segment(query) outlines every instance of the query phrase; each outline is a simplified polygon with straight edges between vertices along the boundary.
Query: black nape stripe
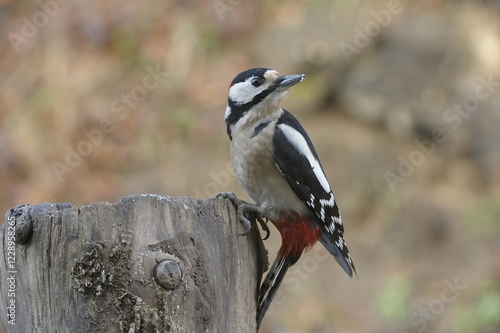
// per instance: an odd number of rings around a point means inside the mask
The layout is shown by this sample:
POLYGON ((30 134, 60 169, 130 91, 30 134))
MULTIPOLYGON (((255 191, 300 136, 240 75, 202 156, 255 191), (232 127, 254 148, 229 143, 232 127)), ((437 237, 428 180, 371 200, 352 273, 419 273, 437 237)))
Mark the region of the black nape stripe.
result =
POLYGON ((228 127, 228 131, 230 125, 234 125, 239 119, 243 117, 245 112, 243 112, 245 111, 240 109, 240 106, 238 106, 230 99, 228 99, 228 105, 231 110, 230 114, 229 115, 225 120, 228 127))
POLYGON ((250 138, 252 138, 256 136, 258 134, 266 127, 272 122, 270 120, 262 123, 261 123, 255 127, 254 131, 251 136, 250 138))
POLYGON ((226 124, 227 128, 227 134, 229 137, 230 141, 232 141, 231 126, 233 126, 228 123, 226 124))

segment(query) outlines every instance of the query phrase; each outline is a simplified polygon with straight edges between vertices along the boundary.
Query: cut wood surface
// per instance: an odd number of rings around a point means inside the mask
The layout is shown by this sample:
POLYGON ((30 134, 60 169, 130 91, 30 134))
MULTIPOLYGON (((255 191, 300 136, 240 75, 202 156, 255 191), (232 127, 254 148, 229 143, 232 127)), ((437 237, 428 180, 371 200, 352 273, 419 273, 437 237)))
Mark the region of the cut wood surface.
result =
POLYGON ((221 199, 199 200, 189 197, 169 197, 157 195, 134 195, 122 199, 116 203, 98 203, 78 208, 69 203, 49 203, 15 206, 7 212, 4 226, 0 231, 1 258, 0 263, 0 295, 2 300, 0 317, 4 332, 256 332, 256 301, 266 257, 258 229, 254 226, 249 236, 239 236, 242 229, 230 200, 221 199))

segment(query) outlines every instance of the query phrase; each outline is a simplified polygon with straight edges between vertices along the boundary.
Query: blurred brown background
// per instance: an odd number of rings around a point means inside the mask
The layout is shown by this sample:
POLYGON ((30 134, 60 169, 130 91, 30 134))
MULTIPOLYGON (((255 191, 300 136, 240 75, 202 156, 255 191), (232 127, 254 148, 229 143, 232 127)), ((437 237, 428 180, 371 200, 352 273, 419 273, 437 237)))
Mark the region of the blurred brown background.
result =
MULTIPOLYGON (((114 2, 72 0, 34 1, 0 1, 0 86, 0 212, 20 203, 71 202, 80 206, 136 193, 155 193, 176 196, 213 197, 218 191, 233 191, 245 197, 231 173, 228 140, 223 119, 229 83, 236 74, 250 67, 271 67, 283 74, 306 73, 307 80, 293 88, 283 105, 297 116, 311 136, 336 195, 346 224, 346 238, 360 277, 351 280, 318 244, 289 273, 260 332, 378 332, 382 333, 444 332, 500 332, 500 176, 500 6, 497 1, 279 1, 260 3, 245 0, 114 2)), ((275 229, 267 245, 273 258, 280 244, 275 229)))

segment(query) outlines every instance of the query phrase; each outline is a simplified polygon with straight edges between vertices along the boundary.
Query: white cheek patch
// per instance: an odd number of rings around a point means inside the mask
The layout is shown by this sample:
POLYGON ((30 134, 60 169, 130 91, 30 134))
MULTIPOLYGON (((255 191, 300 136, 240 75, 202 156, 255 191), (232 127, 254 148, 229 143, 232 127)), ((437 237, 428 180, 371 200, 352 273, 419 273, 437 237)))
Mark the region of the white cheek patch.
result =
POLYGON ((290 126, 285 124, 279 124, 278 127, 280 128, 287 139, 296 149, 300 154, 307 158, 311 167, 316 177, 323 188, 327 193, 331 191, 330 187, 318 160, 314 156, 305 139, 297 130, 290 126))
POLYGON ((250 82, 244 81, 246 82, 240 82, 232 86, 229 90, 229 98, 234 102, 239 105, 247 103, 253 100, 254 97, 267 88, 267 85, 263 85, 258 88, 253 87, 250 82))

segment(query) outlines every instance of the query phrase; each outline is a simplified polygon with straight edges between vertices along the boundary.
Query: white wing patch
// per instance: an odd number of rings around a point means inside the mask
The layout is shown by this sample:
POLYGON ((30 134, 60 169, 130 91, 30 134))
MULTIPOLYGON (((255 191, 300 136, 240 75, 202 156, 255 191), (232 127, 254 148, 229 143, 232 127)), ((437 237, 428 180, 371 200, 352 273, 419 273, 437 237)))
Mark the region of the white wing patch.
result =
POLYGON ((307 205, 314 209, 315 207, 315 197, 311 192, 310 196, 310 200, 308 202, 307 200, 307 205))
POLYGON ((331 234, 333 234, 335 230, 335 223, 331 223, 327 225, 326 228, 331 234))
POLYGON ((320 217, 322 221, 325 221, 325 208, 322 206, 320 210, 320 217))
MULTIPOLYGON (((317 159, 315 158, 306 141, 302 135, 297 130, 290 126, 285 124, 279 124, 278 127, 280 128, 287 139, 297 150, 300 154, 307 158, 313 172, 323 188, 327 193, 331 191, 330 187, 317 159)), ((333 201, 333 195, 331 199, 333 201)))
POLYGON ((334 216, 332 217, 333 223, 334 224, 342 225, 343 223, 340 217, 336 216, 334 216))
POLYGON ((326 206, 334 207, 334 197, 332 191, 330 194, 330 198, 329 200, 321 199, 319 201, 321 205, 326 206))
POLYGON ((339 238, 336 242, 335 240, 335 244, 336 244, 338 248, 342 250, 344 247, 345 243, 343 239, 341 238, 339 238))

